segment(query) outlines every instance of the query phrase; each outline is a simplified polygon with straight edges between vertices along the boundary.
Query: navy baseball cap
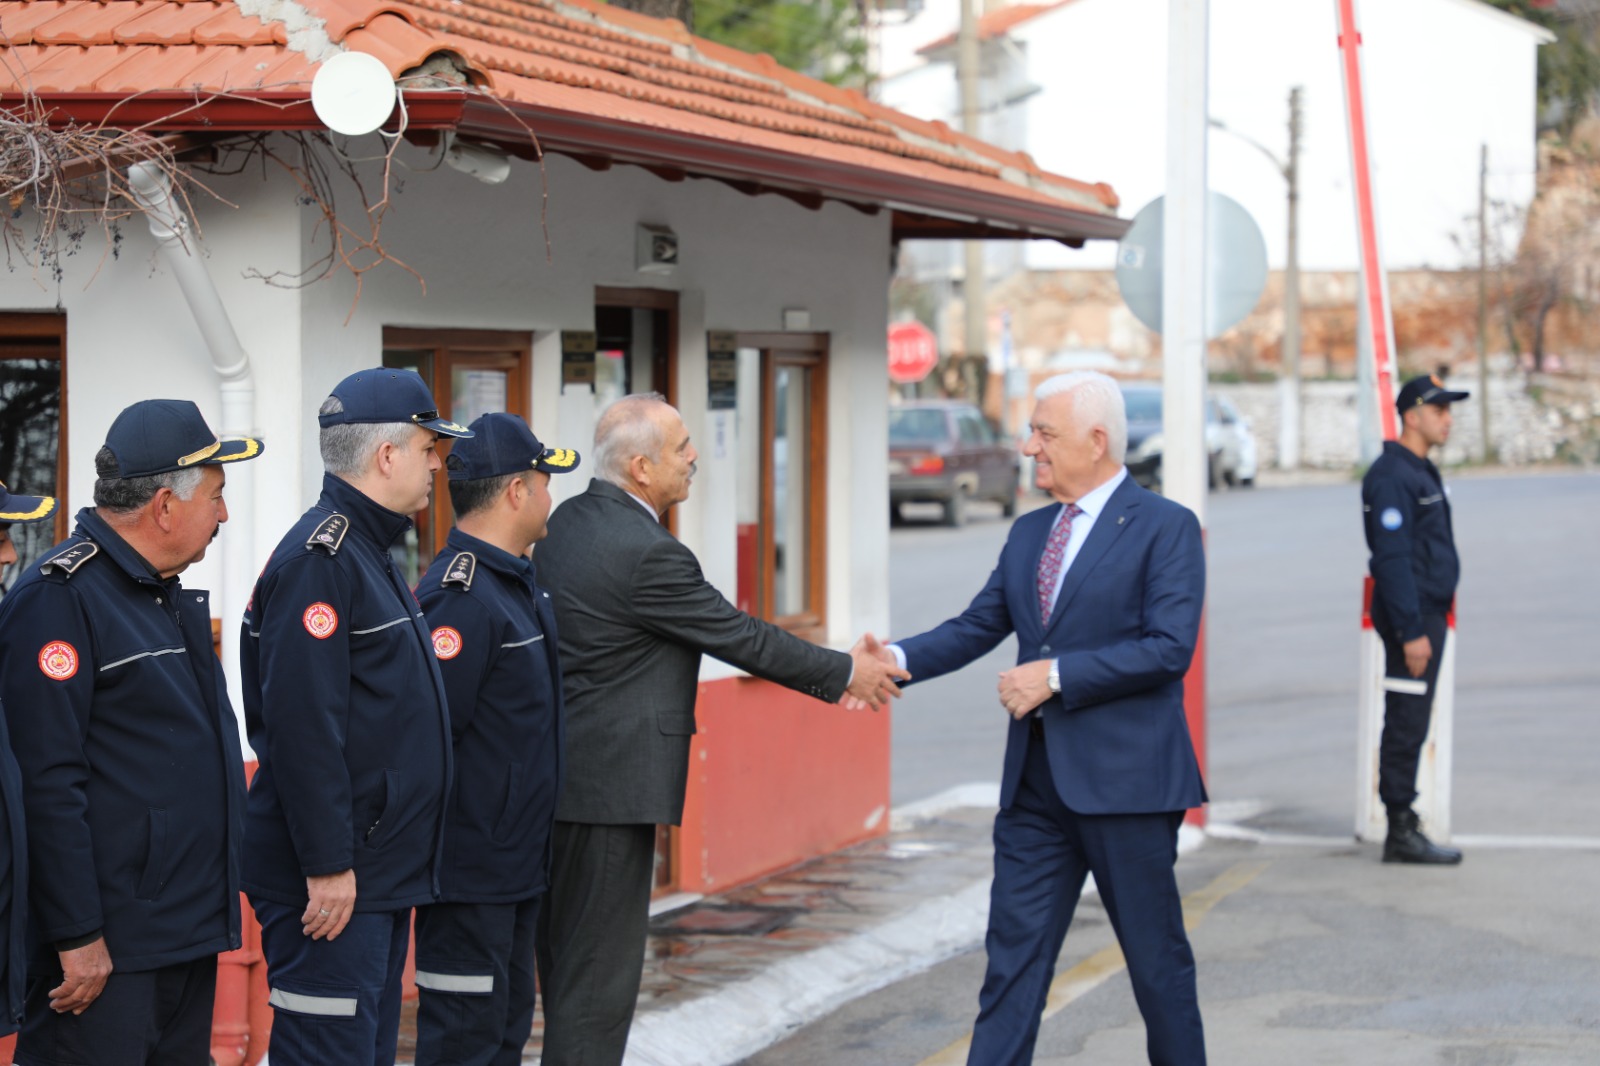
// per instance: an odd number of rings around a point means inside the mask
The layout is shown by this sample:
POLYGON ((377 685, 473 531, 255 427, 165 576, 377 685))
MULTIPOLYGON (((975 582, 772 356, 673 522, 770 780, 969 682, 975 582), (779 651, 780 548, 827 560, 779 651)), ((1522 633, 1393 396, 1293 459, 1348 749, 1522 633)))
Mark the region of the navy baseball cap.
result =
POLYGON ((153 399, 134 403, 120 413, 108 431, 105 443, 116 459, 119 479, 146 477, 185 469, 197 465, 211 465, 251 459, 262 453, 265 444, 253 438, 221 440, 207 424, 196 404, 189 400, 153 399))
POLYGON ((52 497, 31 496, 12 493, 0 481, 0 525, 31 523, 44 520, 52 516, 58 508, 58 501, 52 497))
POLYGON ((340 411, 319 415, 319 424, 323 427, 345 424, 381 424, 409 422, 443 435, 469 439, 473 434, 468 428, 440 416, 436 403, 421 376, 413 370, 378 367, 351 374, 334 387, 331 394, 343 406, 340 411))
POLYGON ((535 436, 526 422, 519 416, 507 413, 488 413, 471 423, 472 437, 452 446, 446 461, 448 480, 462 481, 483 479, 535 470, 552 474, 570 472, 577 467, 581 456, 574 450, 546 448, 535 436))
POLYGON ((1427 404, 1444 406, 1467 399, 1470 394, 1465 391, 1449 391, 1437 375, 1421 375, 1410 380, 1402 388, 1396 400, 1397 409, 1401 413, 1420 405, 1427 404))

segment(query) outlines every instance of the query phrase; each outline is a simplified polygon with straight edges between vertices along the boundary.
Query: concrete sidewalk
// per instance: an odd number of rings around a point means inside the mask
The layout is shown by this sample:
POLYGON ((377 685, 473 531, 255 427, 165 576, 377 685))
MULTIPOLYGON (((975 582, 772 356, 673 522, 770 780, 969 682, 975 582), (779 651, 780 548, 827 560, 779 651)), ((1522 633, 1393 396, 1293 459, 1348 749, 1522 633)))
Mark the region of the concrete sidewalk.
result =
MULTIPOLYGON (((1600 879, 1600 839, 1456 837, 1468 859, 1454 870, 1384 866, 1376 848, 1347 839, 1283 835, 1223 822, 1204 835, 1186 829, 1178 870, 1197 955, 1211 1061, 1228 1066, 1300 1064, 1550 1066, 1600 1062, 1600 925, 1591 896, 1600 879)), ((994 786, 975 786, 896 813, 891 834, 720 896, 707 898, 653 918, 639 1007, 626 1060, 630 1066, 718 1066, 740 1062, 848 1003, 963 952, 981 951, 990 873, 994 786)), ((1096 900, 1086 899, 1061 959, 1036 1062, 1143 1063, 1144 1035, 1110 931, 1096 900)), ((929 1066, 964 1062, 964 1046, 943 1039, 904 1060, 929 1066)), ((763 1060, 814 1062, 803 1049, 774 1048, 763 1060)), ((878 1064, 900 1061, 868 1049, 857 1062, 878 1064)), ((538 1029, 525 1061, 537 1062, 538 1029)))

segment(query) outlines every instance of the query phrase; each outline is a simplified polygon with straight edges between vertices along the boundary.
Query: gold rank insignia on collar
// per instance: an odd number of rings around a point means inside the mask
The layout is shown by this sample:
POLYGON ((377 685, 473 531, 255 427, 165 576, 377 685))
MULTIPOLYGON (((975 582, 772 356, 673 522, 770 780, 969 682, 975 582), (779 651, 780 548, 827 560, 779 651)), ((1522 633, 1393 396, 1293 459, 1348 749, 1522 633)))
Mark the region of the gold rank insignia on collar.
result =
POLYGON ((99 546, 91 542, 85 541, 75 545, 66 551, 48 560, 41 565, 41 572, 48 572, 54 569, 59 569, 69 576, 75 573, 79 567, 99 552, 99 546))
POLYGON ((441 587, 457 584, 465 590, 470 588, 475 572, 477 560, 474 553, 467 551, 461 551, 451 560, 441 581, 441 587))
POLYGON ((319 525, 306 542, 307 549, 320 548, 326 551, 331 555, 337 553, 349 526, 349 519, 340 513, 333 513, 319 525))

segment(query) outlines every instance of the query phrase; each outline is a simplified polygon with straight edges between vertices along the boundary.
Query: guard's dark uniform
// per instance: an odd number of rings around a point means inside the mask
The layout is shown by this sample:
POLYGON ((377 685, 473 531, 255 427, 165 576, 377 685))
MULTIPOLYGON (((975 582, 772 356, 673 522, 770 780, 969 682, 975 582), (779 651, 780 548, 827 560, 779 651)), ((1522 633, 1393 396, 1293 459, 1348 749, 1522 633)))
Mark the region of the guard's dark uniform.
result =
MULTIPOLYGON (((27 863, 22 778, 10 742, 3 703, 0 703, 0 969, 0 1037, 14 1033, 22 1023, 27 967, 27 863)), ((31 524, 49 520, 60 506, 55 498, 13 494, 0 482, 0 532, 7 532, 10 525, 31 524)), ((4 579, 5 564, 0 562, 0 580, 4 579)))
POLYGON ((449 699, 455 747, 455 772, 446 831, 441 903, 417 910, 417 984, 420 991, 418 1066, 514 1066, 520 1062, 535 1011, 534 935, 539 899, 547 886, 550 840, 562 769, 561 694, 555 622, 548 594, 537 587, 532 563, 456 529, 417 587, 449 699))
POLYGON ((244 885, 261 921, 274 1017, 272 1062, 341 1065, 392 1061, 398 1023, 400 974, 406 958, 410 908, 436 898, 451 755, 446 699, 421 609, 388 552, 411 524, 410 518, 385 509, 342 479, 325 475, 322 497, 279 542, 255 587, 240 639, 246 730, 260 761, 249 795, 244 885), (355 870, 357 911, 339 938, 317 940, 303 935, 300 918, 309 902, 305 878, 355 870))
POLYGON ((1460 567, 1453 539, 1450 505, 1437 467, 1396 441, 1388 441, 1364 478, 1362 492, 1366 541, 1371 552, 1370 571, 1375 583, 1370 615, 1385 648, 1385 721, 1380 752, 1380 797, 1389 807, 1408 807, 1414 801, 1416 772, 1426 733, 1460 567), (1403 644, 1426 634, 1434 651, 1423 677, 1413 679, 1405 663, 1403 644))
POLYGON ((26 1062, 143 1062, 145 1047, 68 1046, 68 1041, 90 1038, 50 1012, 46 993, 62 981, 57 950, 91 944, 102 931, 115 970, 101 997, 83 1014, 148 1013, 164 991, 148 982, 119 980, 195 966, 182 980, 186 1002, 202 998, 200 1048, 206 1046, 216 953, 240 946, 240 856, 244 785, 237 727, 212 646, 208 594, 159 575, 92 510, 80 511, 74 534, 27 571, 0 604, 0 690, 5 691, 11 739, 25 784, 30 862, 31 933, 39 944, 30 973, 29 1004, 18 1055, 26 1062))

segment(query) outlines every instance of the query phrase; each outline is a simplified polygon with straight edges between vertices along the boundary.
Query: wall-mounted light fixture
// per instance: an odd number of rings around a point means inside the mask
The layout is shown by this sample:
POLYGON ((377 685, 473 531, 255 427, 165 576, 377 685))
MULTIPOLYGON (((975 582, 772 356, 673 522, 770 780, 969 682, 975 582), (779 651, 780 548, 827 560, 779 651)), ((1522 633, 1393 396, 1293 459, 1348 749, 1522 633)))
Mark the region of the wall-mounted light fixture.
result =
POLYGON ((636 230, 636 268, 639 272, 666 274, 672 272, 677 267, 679 250, 677 235, 667 227, 641 223, 636 230))
POLYGON ((447 134, 444 161, 452 168, 467 174, 486 184, 495 185, 505 181, 512 169, 509 155, 496 147, 463 140, 453 134, 447 134))

